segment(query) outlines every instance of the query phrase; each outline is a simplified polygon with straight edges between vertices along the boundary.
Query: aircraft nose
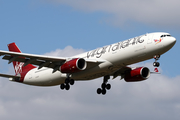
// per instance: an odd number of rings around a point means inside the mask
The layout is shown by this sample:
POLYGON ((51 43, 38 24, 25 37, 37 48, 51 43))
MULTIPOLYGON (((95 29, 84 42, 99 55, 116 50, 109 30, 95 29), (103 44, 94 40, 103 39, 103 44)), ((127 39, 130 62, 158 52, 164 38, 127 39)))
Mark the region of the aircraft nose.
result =
POLYGON ((168 48, 168 49, 172 48, 175 44, 176 42, 176 38, 171 36, 172 37, 166 37, 163 39, 164 47, 168 48))
POLYGON ((176 42, 176 39, 177 38, 173 37, 170 39, 170 42, 173 46, 176 42))
POLYGON ((171 37, 167 39, 166 40, 165 44, 166 43, 165 45, 171 47, 173 47, 174 46, 176 42, 176 38, 175 37, 171 37))

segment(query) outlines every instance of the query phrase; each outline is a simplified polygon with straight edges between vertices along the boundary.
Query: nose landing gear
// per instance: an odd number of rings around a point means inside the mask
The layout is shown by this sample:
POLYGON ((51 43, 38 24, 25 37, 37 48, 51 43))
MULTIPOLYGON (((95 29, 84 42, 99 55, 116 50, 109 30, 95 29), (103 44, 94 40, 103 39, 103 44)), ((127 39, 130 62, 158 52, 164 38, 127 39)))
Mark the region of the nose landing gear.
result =
POLYGON ((156 55, 154 56, 155 62, 153 64, 154 67, 159 67, 160 65, 160 63, 156 61, 158 61, 160 57, 160 55, 156 55))

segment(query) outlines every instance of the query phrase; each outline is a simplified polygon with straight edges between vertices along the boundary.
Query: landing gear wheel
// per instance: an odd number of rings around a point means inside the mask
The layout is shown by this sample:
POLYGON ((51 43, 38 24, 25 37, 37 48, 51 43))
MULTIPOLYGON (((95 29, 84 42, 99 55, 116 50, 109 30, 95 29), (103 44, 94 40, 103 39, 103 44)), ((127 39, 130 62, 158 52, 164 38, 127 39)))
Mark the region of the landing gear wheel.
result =
POLYGON ((156 62, 155 63, 154 61, 153 66, 156 67, 156 62))
POLYGON ((102 95, 105 95, 106 93, 106 89, 102 89, 102 95))
POLYGON ((70 89, 70 85, 68 84, 66 84, 65 89, 68 90, 70 89))
POLYGON ((104 89, 106 88, 106 83, 102 83, 101 87, 104 89))
POLYGON ((61 84, 60 87, 63 91, 65 87, 65 85, 63 84, 61 84))
POLYGON ((111 89, 111 85, 109 84, 107 84, 106 87, 107 90, 110 90, 111 89))
POLYGON ((158 62, 154 62, 153 65, 155 67, 159 67, 160 65, 160 63, 158 62))
POLYGON ((65 80, 66 85, 67 84, 71 81, 67 78, 65 80))
POLYGON ((160 65, 159 61, 158 63, 157 61, 156 66, 159 67, 160 65))
POLYGON ((102 92, 101 88, 98 88, 97 90, 97 94, 101 94, 102 92))
POLYGON ((69 83, 71 84, 69 85, 74 85, 75 82, 72 78, 69 83))

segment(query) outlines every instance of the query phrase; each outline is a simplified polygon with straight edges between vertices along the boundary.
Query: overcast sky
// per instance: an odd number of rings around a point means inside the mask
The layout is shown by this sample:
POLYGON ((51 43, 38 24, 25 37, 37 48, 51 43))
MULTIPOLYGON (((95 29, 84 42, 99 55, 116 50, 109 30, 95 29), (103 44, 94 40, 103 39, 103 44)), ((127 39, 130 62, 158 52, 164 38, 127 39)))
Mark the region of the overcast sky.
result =
MULTIPOLYGON (((146 81, 135 83, 127 83, 119 78, 109 81, 113 88, 104 96, 96 94, 96 89, 102 84, 102 78, 96 79, 92 81, 82 82, 76 82, 69 91, 61 91, 58 86, 50 87, 37 87, 11 82, 4 78, 0 78, 0 119, 5 120, 16 120, 23 119, 28 120, 37 119, 50 120, 48 119, 57 120, 62 119, 71 120, 78 119, 89 120, 96 119, 109 120, 117 119, 130 120, 134 119, 143 120, 162 120, 179 120, 180 116, 180 78, 179 65, 180 57, 178 53, 180 50, 179 38, 180 25, 179 0, 103 0, 21 0, 17 1, 11 0, 0 0, 0 50, 7 50, 7 43, 16 42, 22 52, 29 53, 62 57, 75 55, 86 51, 131 38, 147 33, 154 32, 168 32, 177 39, 176 45, 168 52, 161 56, 160 63, 161 63, 160 70, 162 74, 153 75, 146 81)), ((0 73, 14 74, 12 64, 8 65, 8 61, 0 60, 0 73)), ((153 69, 152 64, 154 60, 149 60, 131 66, 145 66, 153 69)))

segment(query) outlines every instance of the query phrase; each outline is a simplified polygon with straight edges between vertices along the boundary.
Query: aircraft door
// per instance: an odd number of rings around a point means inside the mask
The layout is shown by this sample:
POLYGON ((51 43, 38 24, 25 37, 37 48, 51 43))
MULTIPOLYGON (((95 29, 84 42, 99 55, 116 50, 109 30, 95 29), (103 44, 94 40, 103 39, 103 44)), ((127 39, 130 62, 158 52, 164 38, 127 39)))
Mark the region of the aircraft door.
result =
POLYGON ((153 40, 153 36, 155 36, 153 34, 149 34, 148 37, 148 39, 147 44, 151 44, 153 40))

